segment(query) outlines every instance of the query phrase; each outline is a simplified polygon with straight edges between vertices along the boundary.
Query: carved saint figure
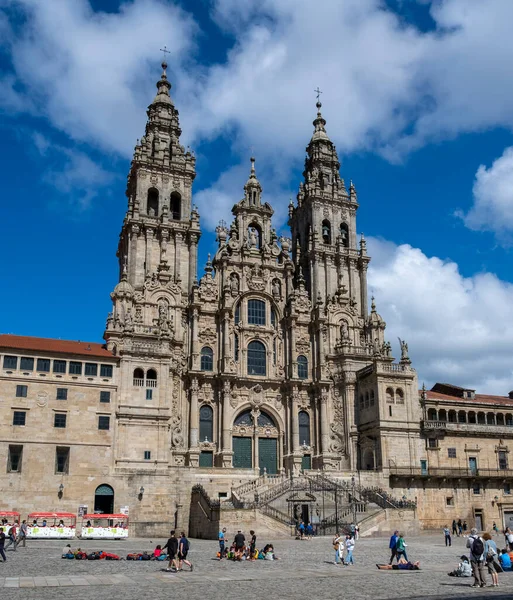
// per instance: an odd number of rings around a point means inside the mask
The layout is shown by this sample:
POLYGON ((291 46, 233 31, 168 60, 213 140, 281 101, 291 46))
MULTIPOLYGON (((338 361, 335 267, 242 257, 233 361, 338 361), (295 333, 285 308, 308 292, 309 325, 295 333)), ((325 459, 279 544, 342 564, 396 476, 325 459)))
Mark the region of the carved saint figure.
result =
POLYGON ((258 248, 258 236, 256 228, 252 227, 251 226, 249 234, 248 247, 249 248, 258 248))
POLYGON ((275 279, 274 278, 272 285, 272 292, 273 296, 280 297, 281 293, 281 288, 279 280, 275 279))
POLYGON ((408 359, 409 359, 408 354, 408 345, 405 341, 398 338, 400 344, 401 354, 401 360, 408 359))
POLYGON ((341 338, 342 342, 346 342, 349 341, 349 329, 347 321, 343 320, 341 324, 340 329, 341 338))
POLYGON ((233 273, 230 278, 230 284, 231 292, 234 294, 238 294, 239 290, 239 279, 237 275, 233 273))

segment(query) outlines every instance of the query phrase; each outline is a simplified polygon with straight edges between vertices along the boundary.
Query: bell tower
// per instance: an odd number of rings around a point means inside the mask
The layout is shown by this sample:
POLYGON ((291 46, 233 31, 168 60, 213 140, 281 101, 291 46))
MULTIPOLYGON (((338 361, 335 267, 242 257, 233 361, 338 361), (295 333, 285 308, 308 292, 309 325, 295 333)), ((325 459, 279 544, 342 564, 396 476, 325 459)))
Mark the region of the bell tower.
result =
POLYGON ((368 260, 363 242, 358 249, 356 229, 356 213, 358 206, 356 190, 351 181, 349 191, 339 173, 340 163, 335 146, 326 132, 326 122, 321 113, 322 103, 317 100, 317 116, 313 122, 314 132, 306 150, 307 154, 303 174, 304 180, 300 184, 297 196, 297 206, 289 205, 289 222, 292 232, 292 244, 297 277, 303 276, 311 299, 315 302, 322 299, 323 303, 338 293, 348 294, 359 313, 365 316, 367 311, 367 292, 366 275, 368 260))
POLYGON ((199 222, 194 210, 191 214, 192 184, 195 177, 195 157, 179 143, 181 132, 177 111, 170 96, 171 85, 166 74, 167 63, 162 62, 163 73, 157 84, 157 94, 147 110, 148 118, 144 135, 135 147, 127 184, 128 209, 121 232, 118 250, 121 277, 126 260, 126 278, 135 289, 143 287, 146 279, 156 274, 163 280, 170 280, 181 288, 184 294, 189 294, 196 276, 197 246, 199 238, 199 222))

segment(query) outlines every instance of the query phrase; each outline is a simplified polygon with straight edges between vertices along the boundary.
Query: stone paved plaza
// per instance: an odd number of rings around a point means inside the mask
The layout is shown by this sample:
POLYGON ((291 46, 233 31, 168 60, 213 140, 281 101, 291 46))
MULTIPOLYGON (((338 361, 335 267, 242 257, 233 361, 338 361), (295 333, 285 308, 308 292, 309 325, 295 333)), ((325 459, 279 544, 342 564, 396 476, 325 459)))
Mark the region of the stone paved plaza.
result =
MULTIPOLYGON (((194 572, 168 573, 161 570, 165 563, 120 561, 68 561, 60 558, 63 541, 29 541, 27 548, 18 548, 17 553, 7 550, 8 562, 0 564, 1 599, 12 598, 99 600, 118 598, 138 600, 142 597, 158 600, 173 597, 196 599, 227 599, 235 594, 245 599, 314 597, 318 600, 331 600, 338 596, 357 599, 420 598, 513 598, 513 573, 500 574, 500 588, 470 589, 471 579, 448 578, 447 573, 457 564, 459 556, 465 552, 465 539, 455 539, 451 548, 446 548, 441 535, 421 535, 415 539, 407 539, 409 559, 421 561, 422 572, 379 572, 374 564, 389 560, 388 538, 363 539, 357 542, 354 568, 332 565, 334 556, 330 538, 319 538, 309 541, 281 540, 275 544, 275 552, 282 560, 273 562, 263 561, 236 563, 214 559, 217 546, 215 541, 192 540, 190 557, 195 567, 194 572)), ((165 540, 144 540, 99 543, 92 541, 72 542, 73 547, 79 545, 84 549, 101 549, 125 556, 130 551, 152 550, 156 544, 165 540)), ((261 546, 268 540, 259 539, 261 546)))

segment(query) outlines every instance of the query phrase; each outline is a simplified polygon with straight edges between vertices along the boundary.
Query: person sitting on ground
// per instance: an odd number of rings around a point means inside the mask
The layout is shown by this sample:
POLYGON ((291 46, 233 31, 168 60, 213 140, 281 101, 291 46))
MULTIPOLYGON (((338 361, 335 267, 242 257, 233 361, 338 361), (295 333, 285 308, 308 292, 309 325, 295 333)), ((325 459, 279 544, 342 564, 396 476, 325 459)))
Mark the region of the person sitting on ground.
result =
POLYGON ((162 552, 161 545, 157 545, 153 553, 152 560, 157 560, 162 554, 162 552))
POLYGON ((71 549, 71 545, 69 544, 68 544, 63 548, 62 553, 62 557, 66 557, 64 556, 70 553, 72 553, 74 554, 71 549))
POLYGON ((512 569, 512 562, 509 554, 506 548, 503 548, 499 556, 499 561, 504 571, 511 571, 512 569))
POLYGON ((420 570, 420 561, 413 562, 407 561, 401 557, 397 564, 393 565, 387 564, 376 564, 377 568, 381 570, 420 570))
POLYGON ((460 562, 457 568, 448 574, 449 576, 460 577, 468 577, 472 576, 472 569, 468 558, 465 554, 460 557, 460 562))

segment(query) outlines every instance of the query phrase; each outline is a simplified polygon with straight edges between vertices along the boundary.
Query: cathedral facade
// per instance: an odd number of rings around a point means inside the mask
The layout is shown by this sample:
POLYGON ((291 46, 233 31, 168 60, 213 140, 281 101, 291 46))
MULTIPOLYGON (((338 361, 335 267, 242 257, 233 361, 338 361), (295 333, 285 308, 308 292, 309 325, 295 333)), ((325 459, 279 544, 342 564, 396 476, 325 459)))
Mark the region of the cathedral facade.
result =
MULTIPOLYGON (((442 455, 434 448, 465 443, 460 426, 440 423, 439 397, 420 391, 405 341, 400 341, 400 358, 396 363, 373 299, 368 298, 367 269, 370 260, 363 235, 357 237, 356 216, 359 205, 355 185, 346 185, 339 172, 340 163, 318 103, 296 202, 289 205, 290 236, 279 236, 272 224, 273 209, 266 199, 252 158, 240 201, 233 206, 233 222, 217 226, 217 250, 198 275, 198 243, 201 235, 200 216, 192 200, 196 158, 181 145, 179 120, 164 66, 155 97, 148 109, 147 129, 135 148, 127 183, 128 206, 118 246, 119 280, 111 295, 113 308, 107 319, 103 345, 0 335, 1 457, 7 466, 1 509, 21 511, 64 510, 76 512, 79 505, 101 512, 128 510, 136 534, 164 532, 170 523, 187 527, 193 485, 200 483, 213 498, 230 498, 230 490, 263 476, 285 478, 313 471, 352 481, 357 473, 359 485, 378 486, 417 503, 420 517, 439 527, 437 512, 444 490, 425 491, 435 455, 438 469, 446 469, 442 455)), ((473 509, 464 489, 455 507, 468 516, 473 509)), ((499 448, 506 453, 509 430, 503 425, 499 448)), ((483 441, 496 435, 494 421, 486 431, 483 441)), ((501 403, 513 411, 513 399, 502 398, 501 403)), ((446 402, 463 402, 453 395, 446 402)), ((440 480, 449 485, 447 472, 440 480)))
POLYGON ((394 364, 390 345, 385 339, 385 324, 373 305, 368 309, 366 242, 356 236, 357 193, 352 183, 348 188, 340 175, 338 154, 326 131, 319 102, 296 203, 289 206, 290 237, 279 237, 272 224, 273 209, 264 196, 253 158, 242 198, 232 209, 233 220, 229 227, 222 223, 216 228, 218 248, 201 277, 197 276, 197 246, 201 234, 199 214, 192 201, 195 158, 181 146, 178 113, 169 95, 170 87, 164 68, 156 96, 149 108, 145 134, 136 146, 128 180, 128 208, 119 241, 120 281, 112 295, 114 306, 104 334, 108 350, 120 358, 120 378, 117 463, 129 466, 140 459, 139 450, 131 441, 148 435, 148 421, 157 429, 169 424, 170 437, 154 435, 161 445, 152 449, 163 467, 253 468, 270 474, 307 468, 341 471, 380 467, 392 455, 402 454, 405 465, 418 460, 419 416, 416 374, 410 365, 405 346, 400 364, 394 364))

